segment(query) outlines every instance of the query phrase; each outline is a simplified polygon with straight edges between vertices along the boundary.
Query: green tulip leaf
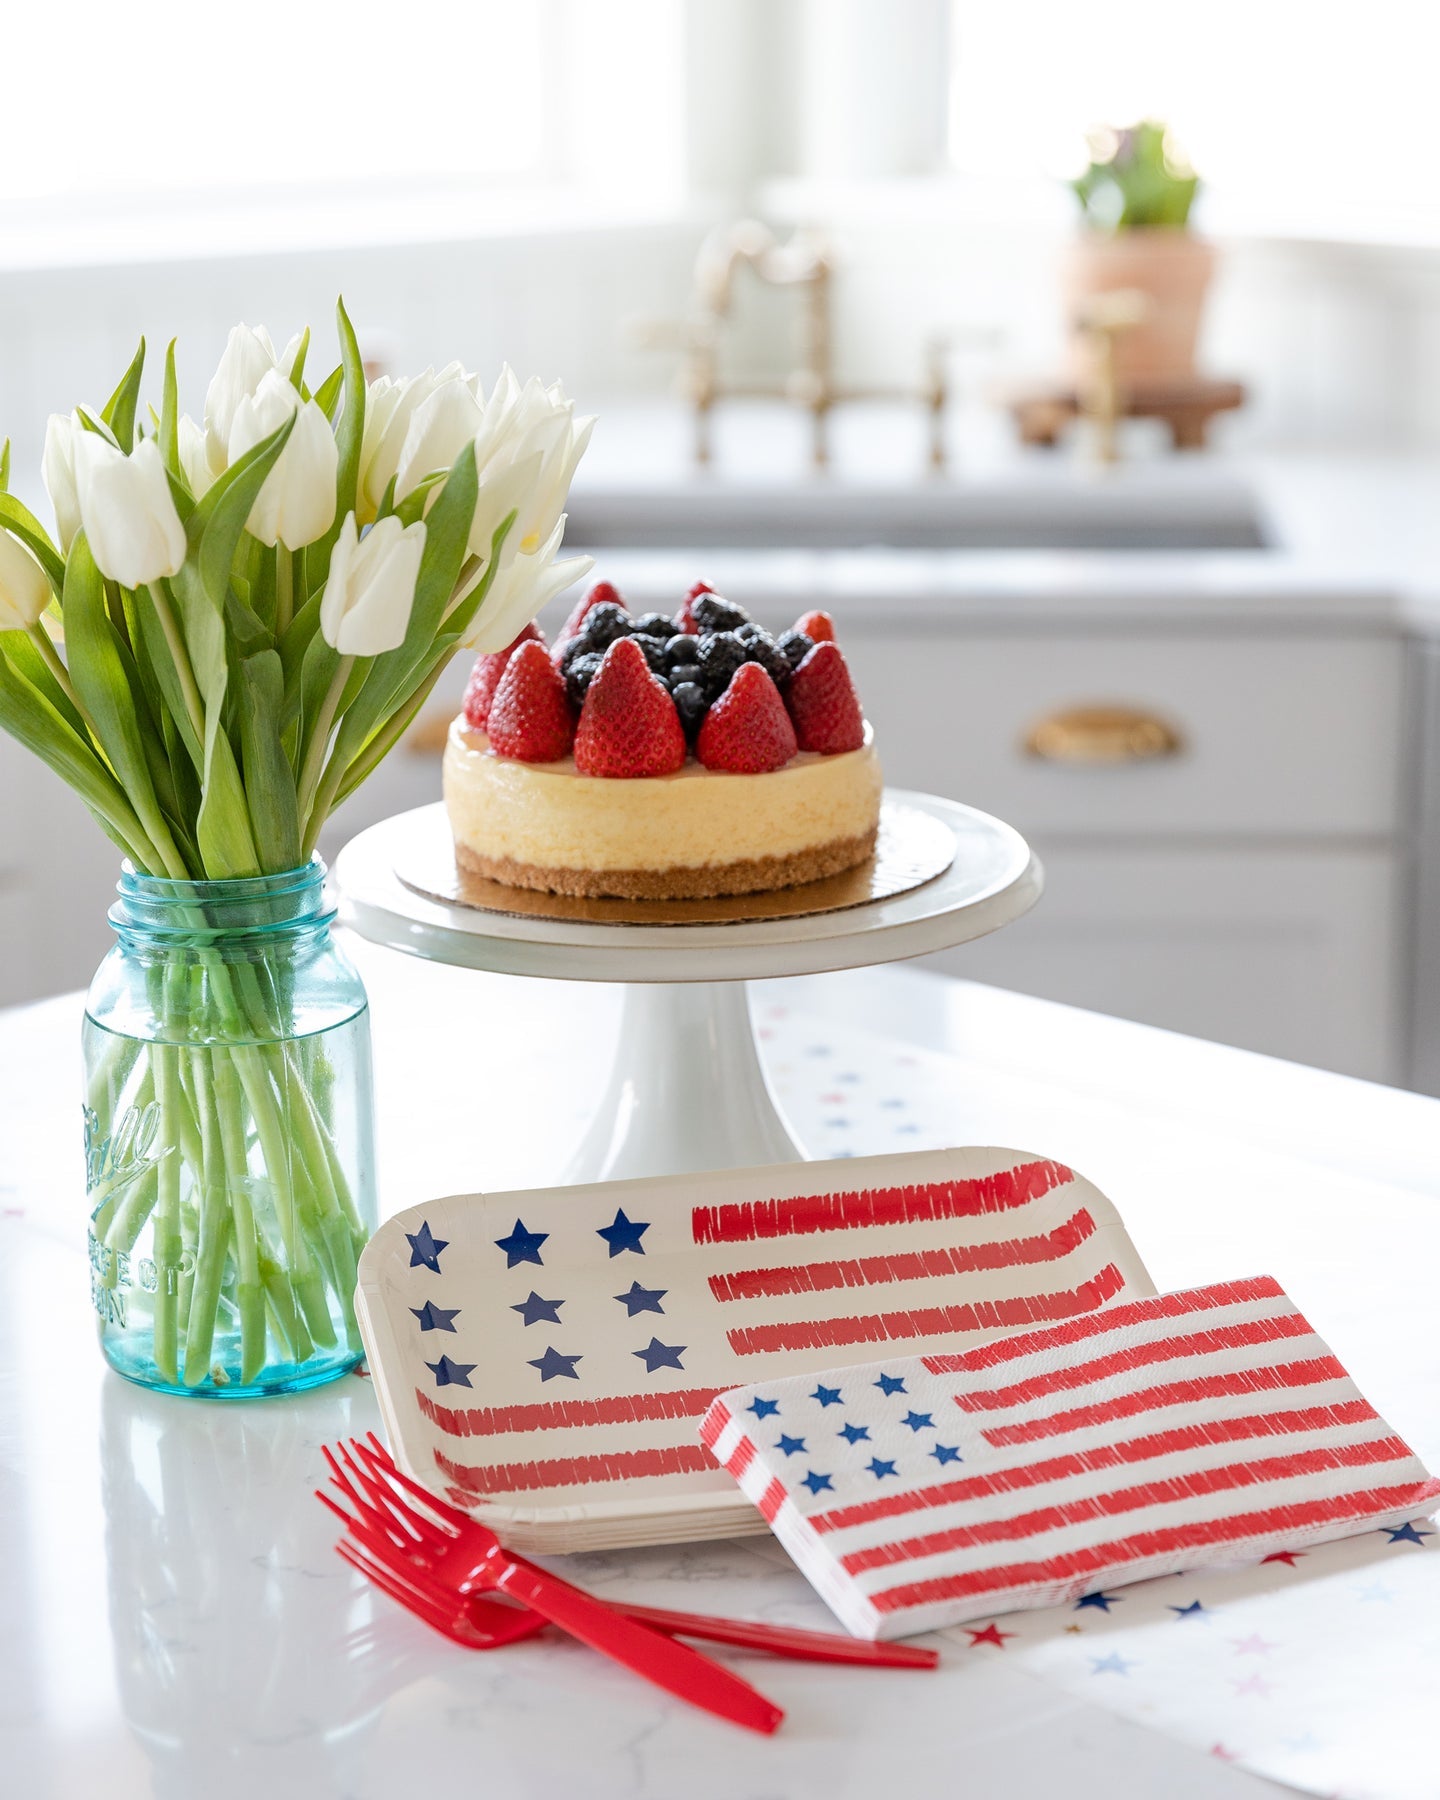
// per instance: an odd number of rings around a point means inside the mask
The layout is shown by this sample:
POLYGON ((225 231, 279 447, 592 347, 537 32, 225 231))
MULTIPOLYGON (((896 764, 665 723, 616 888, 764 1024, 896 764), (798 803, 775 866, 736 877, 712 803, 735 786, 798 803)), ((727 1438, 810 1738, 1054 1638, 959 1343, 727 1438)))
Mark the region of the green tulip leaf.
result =
POLYGON ((172 338, 166 350, 161 412, 157 432, 159 448, 169 475, 175 480, 184 480, 179 453, 178 436, 178 388, 175 357, 176 340, 172 338))
POLYGON ((198 544, 198 571, 202 585, 218 612, 223 609, 230 586, 231 572, 240 538, 256 498, 293 429, 299 413, 293 413, 275 432, 241 456, 209 489, 186 526, 191 546, 198 544))
POLYGON ((242 769, 255 844, 263 872, 272 873, 296 867, 301 860, 299 845, 300 836, 294 773, 282 745, 281 726, 284 681, 280 655, 272 648, 242 661, 243 701, 240 710, 242 769))
POLYGON ((136 412, 146 353, 146 344, 142 336, 135 355, 120 382, 102 410, 101 418, 110 429, 119 447, 129 455, 134 445, 136 412))

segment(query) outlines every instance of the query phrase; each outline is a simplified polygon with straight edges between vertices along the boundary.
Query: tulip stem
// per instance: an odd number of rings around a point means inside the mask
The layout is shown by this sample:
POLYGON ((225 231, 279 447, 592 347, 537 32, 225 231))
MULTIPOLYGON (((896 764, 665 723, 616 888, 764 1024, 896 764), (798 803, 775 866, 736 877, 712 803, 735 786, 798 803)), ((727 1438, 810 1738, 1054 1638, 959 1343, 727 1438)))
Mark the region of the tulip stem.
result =
POLYGON ((329 687, 320 707, 309 742, 297 790, 299 819, 306 825, 305 840, 310 842, 309 815, 319 783, 336 711, 356 660, 353 655, 340 657, 329 687))
POLYGON ((174 663, 188 719, 198 744, 203 746, 205 741, 205 720, 198 687, 186 646, 172 608, 165 578, 161 577, 147 587, 174 663))
POLYGON ((80 699, 69 677, 67 669, 48 633, 37 621, 27 628, 27 632, 57 684, 88 730, 96 746, 100 745, 100 737, 92 719, 80 699))
POLYGON ((289 551, 283 544, 276 544, 276 601, 275 634, 277 639, 285 635, 292 621, 295 583, 295 563, 298 553, 289 551))

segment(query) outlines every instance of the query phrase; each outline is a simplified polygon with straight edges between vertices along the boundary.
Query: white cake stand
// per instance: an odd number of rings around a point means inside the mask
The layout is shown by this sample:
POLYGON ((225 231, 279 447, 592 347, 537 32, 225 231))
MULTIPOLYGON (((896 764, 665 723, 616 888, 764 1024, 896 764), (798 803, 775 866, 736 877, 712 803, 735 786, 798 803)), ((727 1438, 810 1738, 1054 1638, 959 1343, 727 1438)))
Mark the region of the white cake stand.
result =
POLYGON ((564 1180, 575 1183, 805 1159, 778 1110, 757 1053, 746 985, 751 979, 812 974, 914 957, 978 938, 1021 918, 1042 893, 1043 871, 1023 838, 1013 828, 980 811, 934 796, 887 789, 887 804, 908 804, 950 827, 957 852, 948 870, 908 892, 842 910, 723 924, 601 924, 503 914, 426 898, 405 885, 395 871, 420 834, 436 834, 448 846, 450 830, 442 804, 396 816, 357 835, 335 862, 341 921, 370 941, 437 962, 524 976, 626 984, 621 1032, 606 1093, 564 1180))

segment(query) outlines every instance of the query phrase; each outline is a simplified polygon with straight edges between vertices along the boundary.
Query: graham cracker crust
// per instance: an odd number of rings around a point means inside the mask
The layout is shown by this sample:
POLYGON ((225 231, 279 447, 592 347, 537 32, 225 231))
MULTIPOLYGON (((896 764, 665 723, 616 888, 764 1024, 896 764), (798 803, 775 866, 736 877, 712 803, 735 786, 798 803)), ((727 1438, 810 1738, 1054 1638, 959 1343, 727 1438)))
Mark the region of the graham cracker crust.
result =
POLYGON ((507 886, 586 898, 659 899, 696 899, 746 894, 802 885, 844 872, 868 860, 875 850, 878 827, 868 833, 832 842, 792 854, 673 869, 595 870, 548 868, 507 859, 482 857, 457 842, 456 861, 462 869, 507 886))

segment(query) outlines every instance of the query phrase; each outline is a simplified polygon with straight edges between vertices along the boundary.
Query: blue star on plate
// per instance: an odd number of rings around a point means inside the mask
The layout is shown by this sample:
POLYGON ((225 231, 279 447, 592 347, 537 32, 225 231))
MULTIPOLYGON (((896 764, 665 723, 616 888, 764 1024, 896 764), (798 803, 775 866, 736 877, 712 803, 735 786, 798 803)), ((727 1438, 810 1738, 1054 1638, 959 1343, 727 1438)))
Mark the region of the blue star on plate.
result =
POLYGON ((866 1466, 873 1475, 878 1479, 888 1476, 893 1476, 897 1473, 895 1460, 884 1460, 877 1457, 872 1459, 866 1466))
POLYGON ((810 1397, 818 1401, 822 1408, 841 1403, 841 1390, 837 1388, 831 1388, 820 1383, 810 1397))
POLYGON ((805 1486, 812 1494, 816 1494, 823 1490, 833 1489, 832 1476, 809 1471, 803 1479, 801 1485, 805 1486))
POLYGON ((1113 1653, 1103 1658, 1091 1658, 1093 1674, 1111 1672, 1127 1677, 1131 1667, 1138 1665, 1134 1659, 1127 1659, 1117 1653, 1113 1653))
POLYGON ((888 1396, 898 1393, 906 1393, 906 1389, 904 1379, 886 1375, 882 1373, 876 1382, 872 1384, 880 1388, 884 1395, 888 1396))
POLYGON ((647 1373, 653 1373, 663 1367, 671 1367, 680 1370, 684 1369, 680 1358, 687 1346, 671 1346, 663 1344, 653 1335, 649 1345, 643 1349, 632 1352, 634 1356, 643 1360, 647 1373))
POLYGON ((442 1309, 427 1301, 424 1307, 410 1309, 419 1322, 422 1331, 441 1330, 453 1333, 455 1328, 452 1322, 457 1315, 460 1309, 442 1309))
POLYGON ((1206 1614, 1207 1610, 1198 1599, 1184 1606, 1170 1605, 1167 1609, 1177 1614, 1177 1620, 1182 1620, 1190 1618, 1199 1618, 1206 1614))
POLYGON ((438 1362, 425 1364, 434 1374, 437 1387, 452 1385, 471 1386, 469 1375, 477 1365, 464 1365, 453 1362, 443 1354, 438 1362))
POLYGON ((782 1434, 775 1447, 781 1451, 788 1457, 794 1454, 804 1452, 806 1448, 805 1439, 782 1434))
POLYGON ((778 1402, 757 1397, 746 1410, 751 1411, 758 1420, 778 1413, 780 1409, 778 1402))
POLYGON ((508 1269, 523 1263, 543 1264, 539 1249, 547 1239, 549 1233, 528 1231, 521 1220, 517 1218, 513 1231, 505 1237, 493 1242, 506 1253, 508 1269))
POLYGON ((449 1240, 439 1240, 433 1237, 428 1222, 423 1222, 418 1232, 405 1234, 411 1249, 410 1267, 426 1267, 435 1272, 440 1272, 439 1256, 448 1246, 449 1240))
POLYGON ((642 1287, 638 1282, 632 1282, 631 1288, 625 1293, 612 1296, 615 1300, 626 1305, 628 1317, 633 1317, 642 1312, 653 1312, 662 1315, 664 1310, 660 1303, 669 1290, 652 1290, 642 1287))
POLYGON ((904 1416, 901 1422, 915 1432, 928 1428, 934 1429, 933 1416, 929 1413, 920 1413, 912 1410, 904 1416))
POLYGON ((541 1358, 530 1360, 529 1365, 539 1370, 543 1383, 561 1376, 579 1380, 574 1365, 582 1359, 580 1355, 563 1354, 549 1346, 541 1358))
POLYGON ((644 1256, 645 1252, 639 1238, 650 1228, 649 1222, 631 1222, 622 1208, 617 1210, 615 1218, 611 1225, 597 1229, 597 1234, 608 1243, 611 1258, 627 1250, 644 1256))
POLYGON ((1420 1531, 1414 1522, 1407 1522, 1398 1528, 1381 1528, 1386 1531, 1389 1543, 1406 1542, 1422 1545, 1424 1539, 1436 1534, 1432 1531, 1420 1531))
POLYGON ((524 1325, 528 1327, 537 1322, 560 1323, 559 1308, 566 1302, 543 1298, 532 1290, 524 1302, 512 1305, 510 1309, 521 1314, 524 1325))
POLYGON ((869 1439, 869 1432, 867 1427, 855 1425, 847 1422, 837 1434, 843 1437, 847 1442, 852 1444, 858 1441, 869 1439))
POLYGON ((959 1462, 963 1460, 958 1446, 948 1446, 937 1443, 932 1448, 930 1454, 942 1465, 953 1462, 959 1462))
POLYGON ((1093 1607, 1107 1613, 1112 1605, 1125 1598, 1122 1595, 1111 1595, 1099 1591, 1082 1597, 1076 1601, 1074 1611, 1093 1607))

